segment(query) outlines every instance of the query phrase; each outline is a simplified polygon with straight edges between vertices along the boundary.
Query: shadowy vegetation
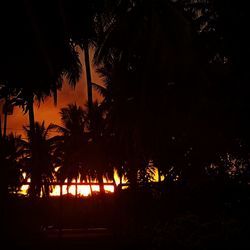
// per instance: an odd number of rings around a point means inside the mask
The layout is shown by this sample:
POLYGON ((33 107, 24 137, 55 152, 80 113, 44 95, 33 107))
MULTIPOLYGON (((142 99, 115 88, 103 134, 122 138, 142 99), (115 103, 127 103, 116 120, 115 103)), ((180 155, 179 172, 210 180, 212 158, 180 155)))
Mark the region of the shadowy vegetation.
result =
POLYGON ((1 3, 0 25, 3 38, 0 42, 0 95, 2 111, 0 122, 0 174, 1 214, 7 238, 21 244, 43 242, 44 231, 50 226, 61 229, 68 228, 107 227, 112 229, 111 247, 153 249, 249 249, 249 221, 250 195, 249 191, 250 111, 248 60, 249 56, 248 19, 246 3, 222 0, 156 0, 50 1, 50 3, 20 0, 14 4, 1 3), (62 126, 52 124, 47 127, 36 122, 33 107, 35 101, 42 102, 51 95, 57 103, 57 92, 66 81, 75 86, 81 75, 84 66, 86 71, 88 104, 84 108, 72 103, 60 110, 62 126), (98 180, 101 195, 95 195, 82 199, 68 196, 57 198, 50 197, 50 183, 77 180, 86 181, 98 180), (27 135, 26 141, 17 135, 7 134, 8 115, 12 113, 14 106, 21 106, 24 112, 29 114, 29 126, 24 128, 27 135), (119 179, 128 178, 129 188, 125 190, 120 187, 113 195, 105 195, 103 177, 113 181, 113 168, 118 170, 119 179), (28 197, 18 197, 17 192, 21 188, 24 172, 31 181, 28 197), (100 85, 92 81, 90 70, 93 63, 104 83, 100 85), (100 102, 93 102, 92 91, 93 87, 103 96, 100 102), (90 61, 89 52, 91 48, 94 52, 94 60, 90 61), (81 49, 84 53, 83 66, 79 57, 81 49), (58 133, 54 136, 49 135, 51 130, 58 133), (158 173, 157 181, 155 175, 156 168, 158 173), (41 192, 44 199, 40 199, 41 192))

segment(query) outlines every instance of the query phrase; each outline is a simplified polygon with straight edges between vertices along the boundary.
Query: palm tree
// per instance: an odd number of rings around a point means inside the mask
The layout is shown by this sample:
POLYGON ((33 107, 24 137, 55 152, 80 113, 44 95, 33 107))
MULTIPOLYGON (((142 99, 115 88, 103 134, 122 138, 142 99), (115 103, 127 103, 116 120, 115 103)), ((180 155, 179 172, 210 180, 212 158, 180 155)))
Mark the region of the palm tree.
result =
POLYGON ((93 104, 91 116, 89 112, 85 111, 80 107, 78 107, 74 104, 70 104, 66 107, 61 109, 61 117, 63 126, 54 125, 54 126, 59 132, 63 133, 61 146, 58 149, 58 153, 62 160, 62 166, 58 172, 61 182, 67 178, 69 180, 75 179, 80 175, 84 181, 91 181, 91 179, 97 179, 100 185, 100 192, 104 194, 103 176, 110 178, 113 173, 113 169, 109 164, 107 151, 108 147, 107 140, 108 139, 105 133, 105 124, 102 107, 97 102, 93 104), (91 126, 90 123, 90 118, 91 120, 91 126))
POLYGON ((73 178, 77 179, 80 173, 83 179, 84 177, 84 167, 83 163, 84 151, 86 147, 85 145, 88 139, 87 134, 85 131, 85 117, 86 115, 83 109, 75 104, 70 104, 66 107, 61 109, 60 113, 63 126, 53 125, 53 128, 62 134, 62 136, 59 136, 61 142, 55 153, 61 160, 61 166, 58 172, 58 177, 62 182, 67 178, 70 182, 73 178))
MULTIPOLYGON (((4 5, 4 13, 1 17, 1 27, 4 35, 7 39, 1 41, 1 58, 0 63, 1 67, 1 81, 7 88, 14 88, 22 92, 19 96, 18 104, 23 106, 25 112, 29 112, 29 119, 31 138, 31 145, 36 141, 32 142, 32 138, 35 138, 35 122, 33 106, 35 98, 39 102, 43 101, 46 96, 53 95, 55 103, 57 99, 56 93, 62 84, 62 80, 64 76, 73 84, 79 79, 80 73, 80 63, 77 52, 74 48, 74 44, 70 43, 66 33, 62 26, 63 23, 56 4, 44 5, 38 2, 24 1, 19 1, 14 9, 11 4, 4 5), (18 22, 5 22, 9 16, 14 16, 18 22), (18 46, 18 49, 14 49, 18 46)), ((33 155, 33 165, 36 165, 38 160, 34 158, 36 154, 34 150, 33 155)))
MULTIPOLYGON (((13 113, 13 108, 16 98, 17 93, 16 89, 12 89, 7 87, 8 86, 0 85, 0 100, 3 99, 4 99, 4 103, 2 108, 2 112, 4 115, 4 121, 3 134, 3 138, 5 138, 7 134, 7 117, 13 113)), ((1 132, 2 134, 2 131, 1 132)))
POLYGON ((88 129, 91 140, 89 140, 87 148, 88 154, 86 163, 90 169, 94 169, 97 178, 100 185, 100 191, 103 195, 105 192, 103 182, 103 175, 109 179, 113 179, 113 171, 114 165, 112 165, 111 154, 111 135, 107 129, 106 116, 106 112, 105 105, 96 101, 93 104, 92 108, 92 112, 87 112, 88 129))
MULTIPOLYGON (((17 23, 5 23, 3 26, 3 34, 8 38, 1 42, 1 81, 5 86, 15 88, 22 90, 23 104, 30 112, 30 126, 32 131, 34 124, 34 115, 33 108, 34 96, 40 101, 43 100, 45 96, 53 94, 56 104, 56 92, 61 86, 63 77, 66 76, 73 85, 80 78, 80 63, 77 52, 67 36, 66 32, 63 28, 63 23, 56 4, 45 5, 29 1, 25 2, 18 2, 14 12, 10 4, 4 5, 4 14, 8 15, 12 15, 16 17, 17 23), (17 37, 22 37, 18 42, 19 50, 13 50, 17 42, 17 37), (46 17, 43 15, 46 11, 46 17)), ((6 19, 5 15, 0 18, 6 19)))
POLYGON ((40 196, 41 192, 44 197, 49 196, 50 189, 49 183, 55 178, 55 174, 54 170, 59 166, 60 162, 57 158, 55 152, 59 141, 58 136, 50 137, 50 133, 53 126, 50 125, 46 128, 43 121, 40 125, 37 121, 35 124, 35 131, 34 135, 32 135, 30 127, 24 127, 28 140, 22 140, 23 153, 23 157, 20 161, 23 167, 23 171, 24 171, 33 178, 33 182, 31 182, 30 190, 30 194, 33 195, 40 196), (39 159, 34 166, 32 159, 35 155, 35 159, 39 159), (36 143, 32 143, 34 140, 36 143))
POLYGON ((92 83, 90 65, 90 60, 89 51, 91 47, 95 44, 97 39, 98 27, 100 24, 100 20, 99 16, 103 8, 104 2, 96 0, 92 1, 62 1, 62 11, 64 20, 70 39, 83 50, 84 54, 84 60, 86 76, 87 83, 88 101, 89 110, 91 113, 93 103, 92 88, 92 83))
POLYGON ((137 175, 137 169, 145 157, 149 160, 152 158, 156 144, 156 137, 164 141, 169 133, 161 134, 159 127, 162 122, 167 126, 162 114, 169 112, 172 100, 172 96, 176 95, 177 88, 182 90, 186 88, 184 84, 189 78, 193 63, 192 61, 191 34, 188 23, 184 17, 172 3, 164 1, 137 1, 115 1, 108 13, 109 17, 104 25, 103 38, 99 40, 95 54, 95 63, 98 65, 103 64, 105 69, 104 76, 108 81, 107 91, 108 95, 106 99, 109 103, 108 113, 109 123, 118 138, 124 135, 128 150, 128 155, 126 159, 127 164, 131 170, 131 177, 136 183, 137 175))
POLYGON ((21 167, 19 163, 19 159, 21 158, 22 154, 21 136, 16 136, 12 133, 1 140, 0 141, 0 154, 1 170, 0 168, 1 174, 1 188, 0 192, 1 194, 1 198, 7 195, 9 195, 8 194, 10 190, 14 192, 18 190, 20 187, 21 167))

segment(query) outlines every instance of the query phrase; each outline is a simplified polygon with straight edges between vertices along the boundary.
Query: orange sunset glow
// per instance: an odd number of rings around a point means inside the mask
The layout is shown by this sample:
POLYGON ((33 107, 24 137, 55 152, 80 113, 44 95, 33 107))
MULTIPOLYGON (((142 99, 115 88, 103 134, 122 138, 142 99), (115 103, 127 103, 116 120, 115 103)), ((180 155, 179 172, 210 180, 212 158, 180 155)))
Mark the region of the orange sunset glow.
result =
MULTIPOLYGON (((92 178, 88 181, 93 184, 87 184, 89 183, 81 180, 80 174, 77 179, 73 179, 70 183, 67 178, 62 185, 57 185, 59 184, 53 185, 52 183, 51 187, 50 196, 55 197, 63 195, 69 195, 80 197, 85 197, 93 195, 95 193, 100 193, 100 186, 97 179, 92 178)), ((113 180, 107 178, 107 177, 103 176, 104 189, 106 193, 115 193, 115 187, 121 186, 122 189, 128 189, 128 180, 124 174, 120 179, 118 172, 116 168, 114 168, 113 180)), ((23 184, 18 192, 18 194, 27 196, 28 191, 31 180, 32 179, 28 178, 25 172, 23 172, 23 176, 25 184, 23 184)), ((149 182, 158 182, 159 178, 159 172, 157 168, 154 168, 153 172, 152 180, 149 182)), ((164 176, 160 176, 161 181, 164 181, 164 176)), ((41 195, 42 197, 42 192, 41 195)))
MULTIPOLYGON (((91 178, 90 183, 92 183, 91 185, 86 182, 82 181, 81 180, 81 176, 79 175, 77 179, 71 179, 73 180, 69 183, 67 178, 62 185, 51 185, 51 189, 50 196, 71 195, 79 197, 86 197, 92 195, 97 192, 97 193, 100 192, 100 186, 98 183, 97 179, 95 179, 91 178)), ((127 184, 128 182, 127 178, 123 175, 122 178, 119 177, 117 169, 114 169, 114 173, 113 177, 115 182, 112 182, 114 181, 107 178, 108 177, 103 176, 104 189, 106 193, 114 193, 115 189, 115 186, 127 184)), ((18 194, 23 195, 27 195, 29 187, 31 180, 30 178, 26 178, 27 176, 25 172, 23 172, 23 176, 25 184, 23 184, 18 192, 18 194)), ((128 187, 126 186, 122 186, 122 189, 126 189, 128 187)), ((155 178, 157 178, 157 172, 155 178)))
MULTIPOLYGON (((58 91, 58 96, 57 105, 55 105, 52 97, 47 97, 44 102, 34 105, 35 119, 40 122, 45 121, 45 125, 47 126, 51 123, 60 125, 61 124, 59 112, 61 108, 71 103, 75 103, 80 106, 84 107, 87 101, 87 89, 86 80, 85 67, 83 67, 82 75, 79 81, 74 88, 68 84, 66 79, 63 84, 62 90, 58 91)), ((13 114, 8 116, 7 134, 11 132, 18 134, 23 134, 23 126, 28 124, 28 115, 23 112, 21 108, 15 107, 13 114)), ((91 68, 91 72, 92 82, 99 84, 103 84, 99 76, 96 72, 93 64, 91 68)), ((93 89, 93 100, 101 100, 101 96, 93 89)), ((81 50, 80 52, 79 50, 81 62, 84 60, 84 56, 81 50)), ((90 50, 90 56, 93 57, 93 50, 90 50)))
POLYGON ((1 249, 50 250, 118 250, 174 250, 213 249, 240 250, 250 249, 250 73, 249 66, 250 50, 249 27, 250 19, 248 1, 212 0, 19 0, 0 2, 0 201, 1 249))

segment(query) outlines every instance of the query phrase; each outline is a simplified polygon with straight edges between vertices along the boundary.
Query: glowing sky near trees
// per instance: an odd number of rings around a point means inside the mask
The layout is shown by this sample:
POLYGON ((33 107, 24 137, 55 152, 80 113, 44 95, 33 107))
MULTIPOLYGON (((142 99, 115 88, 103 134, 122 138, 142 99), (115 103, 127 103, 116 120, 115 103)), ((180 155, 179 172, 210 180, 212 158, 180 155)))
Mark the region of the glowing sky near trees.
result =
MULTIPOLYGON (((37 104, 34 105, 35 117, 36 121, 40 122, 45 121, 45 125, 47 126, 51 123, 60 124, 60 117, 59 112, 62 107, 64 107, 70 103, 76 103, 77 105, 84 106, 87 101, 87 88, 86 84, 85 71, 83 66, 82 76, 74 90, 65 80, 62 90, 58 92, 58 99, 57 106, 54 105, 53 98, 51 97, 46 98, 45 102, 40 104, 40 106, 37 104)), ((7 133, 13 132, 19 134, 23 134, 22 126, 28 125, 28 114, 24 114, 21 108, 15 107, 13 115, 8 116, 8 123, 7 127, 8 127, 7 133)), ((95 70, 93 66, 91 71, 92 77, 92 82, 100 84, 101 80, 97 73, 96 74, 95 70)), ((93 89, 93 100, 100 99, 100 95, 93 89)), ((82 62, 83 57, 82 53, 80 53, 81 60, 82 62)), ((93 56, 93 51, 91 51, 90 55, 93 56)))

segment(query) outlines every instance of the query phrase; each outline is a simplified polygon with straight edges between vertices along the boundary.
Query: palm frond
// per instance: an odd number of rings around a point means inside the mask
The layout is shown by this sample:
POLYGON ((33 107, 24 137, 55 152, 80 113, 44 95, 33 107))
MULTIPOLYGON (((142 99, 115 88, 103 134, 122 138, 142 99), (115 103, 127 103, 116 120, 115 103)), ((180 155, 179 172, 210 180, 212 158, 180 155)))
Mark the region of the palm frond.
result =
POLYGON ((55 130, 56 132, 63 133, 67 133, 70 131, 68 129, 59 125, 55 124, 50 123, 52 124, 49 125, 49 129, 51 130, 55 130))
POLYGON ((71 45, 70 50, 70 55, 68 56, 68 60, 62 73, 63 76, 65 76, 71 86, 75 86, 78 81, 79 81, 82 71, 82 65, 79 57, 79 53, 77 50, 76 46, 71 45))
POLYGON ((107 94, 107 90, 104 86, 98 85, 100 84, 94 83, 92 81, 92 85, 93 87, 101 96, 105 97, 107 94))

